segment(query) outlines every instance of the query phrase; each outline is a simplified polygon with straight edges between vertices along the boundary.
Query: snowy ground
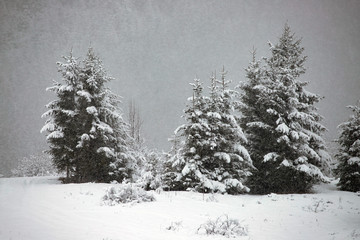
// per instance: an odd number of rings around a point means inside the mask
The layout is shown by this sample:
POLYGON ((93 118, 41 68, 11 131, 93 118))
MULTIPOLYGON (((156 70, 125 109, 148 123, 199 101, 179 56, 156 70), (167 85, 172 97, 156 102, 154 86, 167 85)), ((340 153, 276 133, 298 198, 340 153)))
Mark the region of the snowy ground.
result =
POLYGON ((247 226, 249 236, 235 239, 342 239, 360 239, 360 196, 354 193, 336 191, 334 184, 317 186, 314 194, 303 194, 258 196, 244 195, 239 196, 221 195, 205 195, 197 193, 183 192, 168 192, 154 193, 157 201, 130 205, 107 206, 102 204, 101 198, 110 184, 61 184, 53 177, 39 177, 35 178, 0 178, 0 240, 10 239, 15 240, 58 240, 74 240, 78 239, 95 240, 167 239, 227 239, 222 236, 209 236, 197 233, 198 227, 209 219, 214 219, 224 214, 241 221, 241 224, 247 226), (167 230, 168 227, 178 223, 180 227, 176 230, 167 230))

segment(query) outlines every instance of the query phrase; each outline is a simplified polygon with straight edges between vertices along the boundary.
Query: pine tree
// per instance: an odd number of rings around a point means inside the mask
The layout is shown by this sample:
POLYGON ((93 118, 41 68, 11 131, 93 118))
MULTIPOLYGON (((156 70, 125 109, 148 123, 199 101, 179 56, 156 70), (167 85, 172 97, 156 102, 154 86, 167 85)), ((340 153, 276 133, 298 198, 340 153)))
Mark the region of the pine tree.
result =
POLYGON ((316 111, 315 105, 322 97, 309 92, 303 88, 309 83, 300 81, 299 77, 305 73, 304 63, 306 59, 302 54, 304 48, 300 46, 301 40, 295 39, 287 24, 278 44, 274 45, 270 44, 271 57, 265 59, 266 67, 262 74, 262 80, 252 88, 256 90, 257 101, 259 114, 254 115, 260 119, 246 123, 246 132, 250 132, 252 143, 252 149, 259 148, 253 152, 254 156, 255 166, 258 170, 250 179, 252 190, 258 193, 275 192, 279 193, 296 192, 307 192, 317 180, 326 181, 326 177, 322 174, 321 169, 329 158, 321 135, 326 129, 320 122, 322 118, 316 111), (262 136, 263 140, 258 141, 262 136))
POLYGON ((224 189, 215 189, 221 191, 235 194, 249 191, 249 189, 243 185, 243 183, 247 177, 251 175, 250 171, 253 167, 251 158, 245 146, 247 140, 241 128, 238 124, 238 119, 234 114, 234 106, 233 99, 237 92, 229 89, 228 88, 230 81, 226 81, 226 75, 227 73, 223 67, 220 81, 216 80, 216 77, 211 79, 211 92, 209 102, 209 109, 207 115, 209 118, 209 125, 211 130, 212 140, 211 158, 204 159, 204 168, 203 172, 212 184, 224 189), (219 83, 219 87, 215 86, 219 83))
POLYGON ((340 180, 338 184, 342 190, 355 192, 360 190, 360 106, 348 106, 353 112, 353 114, 348 121, 343 123, 338 126, 340 129, 340 136, 338 140, 337 140, 340 145, 339 152, 335 155, 340 162, 336 170, 340 177, 340 180))
POLYGON ((181 136, 177 135, 177 131, 172 137, 168 139, 172 144, 171 150, 165 154, 165 159, 163 165, 163 173, 161 177, 163 184, 163 190, 173 190, 175 191, 180 190, 184 190, 185 188, 181 181, 181 171, 185 165, 185 161, 182 152, 183 147, 185 143, 184 142, 181 136))
MULTIPOLYGON (((181 183, 183 189, 191 188, 199 190, 198 189, 201 184, 202 175, 199 169, 203 159, 207 153, 207 141, 210 130, 207 123, 206 97, 203 96, 203 89, 202 84, 199 79, 195 79, 191 85, 193 88, 193 96, 187 100, 190 102, 184 112, 187 123, 181 126, 175 130, 175 135, 180 134, 185 138, 183 148, 182 146, 181 152, 182 158, 178 159, 183 160, 173 164, 173 168, 177 169, 181 169, 181 173, 175 181, 181 183)), ((178 183, 176 187, 180 187, 178 183)))
POLYGON ((76 119, 78 113, 76 107, 77 107, 76 96, 79 85, 79 77, 81 72, 81 68, 78 61, 70 54, 70 56, 64 58, 65 62, 57 62, 58 67, 58 71, 61 74, 63 83, 54 82, 54 86, 47 88, 47 91, 53 91, 57 96, 57 100, 54 100, 45 106, 50 109, 41 116, 48 119, 40 132, 48 132, 47 139, 51 149, 47 152, 52 156, 55 166, 61 171, 66 171, 66 176, 67 182, 74 173, 76 161, 76 155, 75 151, 77 143, 77 130, 79 126, 78 122, 76 119))
POLYGON ((247 81, 240 82, 237 88, 241 91, 237 94, 239 100, 235 102, 235 107, 241 114, 239 118, 239 125, 245 132, 248 142, 246 146, 250 154, 253 161, 257 162, 261 162, 265 152, 267 151, 266 147, 271 135, 265 124, 266 120, 264 118, 263 112, 266 111, 263 104, 259 104, 258 100, 261 90, 264 89, 264 74, 265 70, 260 61, 256 59, 256 50, 253 48, 252 55, 252 60, 247 68, 245 69, 247 81))
POLYGON ((172 172, 180 171, 176 178, 171 184, 179 189, 182 183, 183 189, 191 188, 201 192, 216 192, 237 194, 249 190, 242 183, 250 173, 249 171, 252 167, 252 163, 249 155, 242 143, 247 141, 232 112, 233 105, 232 100, 233 92, 227 89, 229 82, 225 80, 225 71, 223 71, 221 82, 216 80, 215 74, 211 78, 210 97, 206 97, 202 95, 203 90, 202 85, 197 78, 192 85, 194 93, 185 111, 187 123, 179 127, 175 133, 181 133, 185 140, 183 145, 179 152, 171 158, 172 165, 171 166, 172 172), (217 87, 218 81, 221 85, 217 87))
POLYGON ((78 101, 79 116, 78 121, 83 124, 79 130, 81 134, 77 147, 77 154, 78 158, 77 165, 77 169, 78 181, 96 181, 107 182, 115 178, 123 178, 127 176, 125 169, 126 165, 126 139, 128 139, 126 129, 126 125, 122 118, 118 104, 120 101, 119 97, 113 93, 104 85, 113 79, 107 75, 103 67, 100 59, 96 56, 90 47, 86 58, 83 62, 82 77, 80 78, 81 90, 77 92, 79 96, 78 101), (114 176, 109 175, 110 172, 114 176))
POLYGON ((94 53, 90 47, 86 58, 81 65, 71 56, 65 59, 67 63, 58 63, 59 70, 62 74, 65 84, 55 83, 55 86, 48 89, 56 92, 58 99, 48 104, 47 107, 51 109, 45 113, 42 117, 50 117, 42 129, 49 132, 47 138, 50 144, 50 152, 56 165, 59 170, 67 170, 67 181, 83 182, 88 181, 108 182, 114 179, 121 180, 129 175, 129 169, 127 165, 128 154, 127 153, 127 142, 128 138, 127 127, 121 116, 121 111, 118 105, 120 101, 118 96, 114 94, 104 85, 113 78, 108 77, 99 58, 94 53))

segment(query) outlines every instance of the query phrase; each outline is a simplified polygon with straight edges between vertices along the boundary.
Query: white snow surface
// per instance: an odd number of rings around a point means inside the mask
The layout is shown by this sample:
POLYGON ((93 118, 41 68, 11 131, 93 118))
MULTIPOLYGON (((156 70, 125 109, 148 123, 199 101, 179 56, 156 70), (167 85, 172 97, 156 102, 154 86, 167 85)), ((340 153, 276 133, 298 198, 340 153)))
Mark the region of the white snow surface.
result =
POLYGON ((272 194, 260 196, 248 195, 240 195, 236 196, 215 194, 203 194, 191 192, 152 192, 157 201, 135 204, 125 204, 113 206, 102 205, 102 198, 111 184, 96 184, 92 183, 78 184, 62 184, 54 177, 35 177, 33 178, 0 178, 0 239, 55 240, 83 239, 90 240, 118 240, 122 239, 131 240, 152 240, 219 239, 229 239, 223 236, 197 234, 197 230, 201 224, 226 214, 231 218, 239 220, 248 230, 248 236, 233 238, 231 239, 275 239, 280 240, 315 239, 319 240, 336 239, 360 239, 360 196, 355 193, 340 191, 336 191, 335 180, 330 184, 324 184, 315 187, 314 194, 288 194, 282 195, 272 194), (175 223, 181 223, 176 230, 166 230, 175 223))

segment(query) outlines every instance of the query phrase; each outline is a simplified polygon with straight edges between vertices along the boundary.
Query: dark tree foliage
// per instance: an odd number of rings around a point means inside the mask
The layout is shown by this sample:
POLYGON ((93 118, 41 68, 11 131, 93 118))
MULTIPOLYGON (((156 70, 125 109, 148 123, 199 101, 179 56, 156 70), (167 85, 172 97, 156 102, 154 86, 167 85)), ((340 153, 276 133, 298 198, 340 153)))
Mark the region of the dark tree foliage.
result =
POLYGON ((284 32, 275 46, 270 43, 271 56, 264 59, 264 67, 254 58, 246 70, 248 81, 240 86, 241 92, 239 109, 242 114, 240 123, 247 135, 251 156, 257 169, 249 179, 248 185, 253 193, 267 193, 271 192, 284 193, 307 192, 315 182, 327 180, 320 170, 326 166, 329 156, 326 151, 325 143, 321 136, 326 129, 320 123, 322 118, 316 111, 315 104, 322 98, 303 89, 308 84, 299 80, 300 76, 305 73, 304 63, 307 57, 302 54, 304 49, 300 46, 301 41, 295 38, 288 25, 285 25, 284 32))
POLYGON ((353 111, 353 115, 349 119, 348 121, 343 123, 339 125, 340 131, 340 136, 338 140, 340 147, 339 152, 335 155, 340 162, 336 171, 340 175, 340 180, 338 184, 341 190, 356 192, 356 191, 360 191, 360 107, 356 106, 348 106, 353 111))
POLYGON ((253 167, 250 157, 246 149, 243 144, 247 141, 233 113, 233 99, 234 92, 228 89, 228 83, 225 79, 226 72, 223 70, 221 81, 218 81, 214 74, 211 78, 210 92, 209 97, 203 95, 203 86, 197 78, 193 84, 193 96, 188 100, 190 102, 185 110, 185 115, 186 123, 178 128, 175 132, 176 135, 181 136, 184 140, 182 146, 176 151, 165 165, 168 170, 164 177, 168 180, 167 186, 172 190, 178 190, 193 189, 200 192, 216 192, 236 194, 249 191, 242 183, 250 174, 249 170, 253 167))
POLYGON ((48 132, 47 139, 50 145, 49 153, 52 157, 55 164, 59 170, 66 170, 67 174, 65 182, 87 182, 91 181, 102 182, 108 182, 112 180, 121 180, 129 175, 129 170, 127 167, 127 127, 121 116, 121 111, 118 105, 120 101, 118 96, 114 94, 104 85, 113 78, 108 77, 106 72, 103 68, 100 60, 90 47, 85 60, 80 64, 72 55, 65 58, 65 63, 58 63, 62 77, 63 83, 55 83, 53 87, 48 88, 56 93, 58 99, 46 105, 50 110, 42 116, 49 118, 42 130, 48 132))

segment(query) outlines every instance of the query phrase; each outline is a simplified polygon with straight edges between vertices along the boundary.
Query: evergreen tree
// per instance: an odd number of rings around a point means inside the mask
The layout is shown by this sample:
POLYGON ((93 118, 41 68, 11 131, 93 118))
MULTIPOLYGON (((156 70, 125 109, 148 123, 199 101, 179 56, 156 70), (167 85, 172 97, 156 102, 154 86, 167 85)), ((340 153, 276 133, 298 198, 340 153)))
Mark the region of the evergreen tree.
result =
POLYGON ((83 62, 84 66, 80 80, 81 90, 77 92, 79 96, 78 101, 78 108, 79 114, 78 121, 83 125, 78 130, 81 135, 77 147, 77 155, 78 159, 77 166, 77 171, 78 181, 82 182, 87 181, 96 181, 107 182, 113 179, 122 178, 128 176, 125 170, 126 164, 126 139, 128 139, 126 129, 126 125, 122 119, 118 104, 120 101, 119 96, 112 93, 109 89, 105 87, 106 83, 112 80, 107 74, 103 67, 100 59, 96 56, 90 47, 86 58, 83 62))
MULTIPOLYGON (((322 118, 316 111, 315 105, 322 97, 309 92, 303 88, 309 83, 300 81, 299 77, 305 73, 304 63, 306 59, 302 54, 304 48, 300 46, 301 41, 294 38, 287 24, 278 44, 274 45, 270 44, 271 57, 265 59, 266 67, 263 71, 259 83, 251 87, 255 92, 257 97, 255 110, 259 110, 259 114, 255 114, 251 122, 246 123, 246 132, 250 134, 252 148, 254 156, 255 166, 258 170, 250 179, 250 186, 255 193, 264 193, 275 192, 279 193, 296 192, 306 192, 312 187, 313 183, 320 180, 325 181, 326 177, 321 173, 321 168, 325 166, 329 156, 326 151, 325 143, 321 136, 326 129, 320 122, 322 118)), ((254 82, 255 76, 248 75, 254 82)), ((252 95, 247 96, 253 100, 252 95)))
POLYGON ((235 194, 250 190, 242 184, 247 177, 251 175, 250 170, 253 168, 252 161, 248 152, 244 145, 248 142, 241 128, 238 124, 238 119, 234 114, 234 106, 233 99, 237 92, 232 90, 228 89, 229 81, 226 80, 226 72, 224 68, 222 69, 220 82, 212 77, 211 82, 211 89, 209 108, 207 115, 209 118, 210 126, 213 138, 212 139, 213 148, 211 157, 205 160, 205 166, 204 171, 206 174, 207 178, 214 182, 219 182, 222 184, 215 184, 227 192, 235 194), (219 83, 219 87, 215 86, 219 83))
MULTIPOLYGON (((183 161, 174 162, 172 167, 181 170, 181 173, 175 181, 182 184, 182 189, 192 188, 198 190, 201 184, 202 175, 199 169, 202 164, 202 159, 207 156, 208 146, 208 137, 210 129, 207 123, 207 119, 206 114, 207 114, 206 97, 203 96, 203 89, 202 84, 199 79, 195 79, 191 84, 193 88, 193 96, 187 100, 190 102, 184 112, 187 122, 188 123, 181 126, 175 130, 175 135, 180 134, 185 138, 183 146, 181 150, 181 158, 172 160, 181 160, 183 161)), ((178 183, 176 187, 180 187, 178 183)))
POLYGON ((163 172, 162 176, 163 188, 165 190, 185 190, 184 186, 181 181, 181 170, 185 165, 185 161, 182 154, 182 149, 184 145, 184 141, 183 141, 181 136, 180 136, 175 133, 172 137, 168 139, 172 144, 171 150, 165 154, 165 159, 163 165, 163 172))
POLYGON ((203 192, 226 192, 234 194, 244 192, 249 190, 242 183, 246 177, 250 174, 249 170, 252 166, 252 162, 248 153, 241 143, 247 142, 245 137, 235 118, 232 113, 232 98, 233 92, 227 89, 228 82, 225 79, 225 71, 223 71, 220 89, 217 85, 217 81, 215 75, 211 76, 210 97, 204 97, 202 94, 203 90, 202 85, 196 78, 194 84, 192 84, 194 93, 186 110, 185 109, 187 123, 178 128, 176 132, 181 132, 185 140, 179 154, 173 156, 171 166, 173 170, 180 170, 176 180, 172 182, 173 186, 179 187, 181 183, 184 189, 191 188, 203 192))
POLYGON ((252 55, 252 60, 247 68, 245 69, 247 81, 242 82, 236 87, 241 91, 237 94, 239 100, 235 102, 235 107, 241 114, 239 118, 239 125, 245 132, 248 142, 246 146, 251 156, 252 160, 258 163, 261 161, 266 151, 267 143, 271 135, 265 124, 266 120, 264 115, 262 113, 266 110, 263 104, 259 104, 259 96, 262 89, 264 89, 263 85, 265 80, 264 75, 265 70, 260 61, 256 59, 256 52, 253 48, 252 55))
POLYGON ((67 180, 71 177, 71 181, 82 182, 91 181, 108 182, 114 179, 121 180, 129 175, 127 164, 128 155, 127 152, 127 126, 123 120, 121 115, 121 111, 118 105, 120 101, 118 96, 114 94, 104 85, 113 78, 108 77, 99 58, 94 53, 90 47, 86 58, 81 66, 72 56, 66 59, 67 63, 59 63, 60 68, 65 84, 56 83, 54 87, 49 88, 57 93, 58 99, 47 105, 50 110, 43 115, 44 117, 51 116, 42 130, 50 132, 47 138, 50 143, 50 152, 56 165, 59 170, 63 170, 68 169, 67 180))
POLYGON ((353 112, 353 114, 348 121, 343 123, 338 126, 340 129, 340 136, 338 140, 340 147, 339 151, 336 156, 340 163, 336 170, 340 177, 340 180, 338 184, 342 190, 351 191, 353 192, 360 191, 360 106, 348 106, 353 112))
POLYGON ((50 109, 41 116, 48 119, 40 132, 48 132, 47 139, 51 149, 47 152, 51 155, 55 165, 59 171, 66 171, 66 179, 68 180, 74 173, 76 161, 76 155, 75 151, 77 143, 77 130, 79 126, 79 122, 77 120, 77 106, 76 97, 79 86, 79 77, 81 72, 81 68, 78 61, 70 54, 70 56, 64 58, 65 62, 57 62, 58 70, 62 77, 62 83, 54 82, 54 86, 47 88, 47 91, 53 91, 57 96, 57 100, 54 100, 45 106, 50 109))

